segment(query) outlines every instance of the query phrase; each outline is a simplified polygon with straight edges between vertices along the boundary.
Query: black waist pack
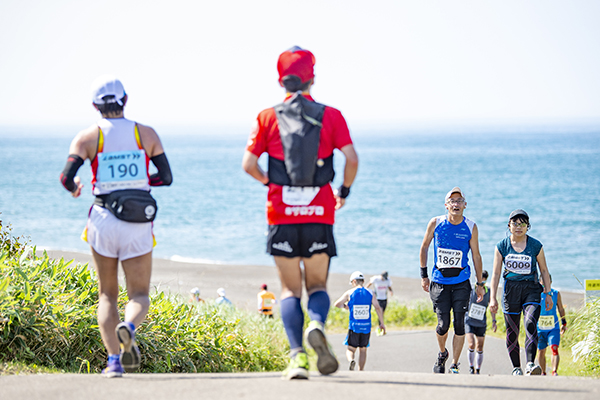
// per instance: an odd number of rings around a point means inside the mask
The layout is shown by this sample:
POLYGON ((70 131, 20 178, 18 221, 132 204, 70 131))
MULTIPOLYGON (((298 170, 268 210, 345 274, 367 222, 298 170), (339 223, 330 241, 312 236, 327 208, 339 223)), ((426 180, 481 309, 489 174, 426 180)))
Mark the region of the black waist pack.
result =
POLYGON ((152 222, 155 218, 157 210, 157 203, 148 191, 133 189, 115 191, 109 194, 96 196, 94 204, 98 205, 107 209, 116 217, 121 220, 129 222, 152 222))

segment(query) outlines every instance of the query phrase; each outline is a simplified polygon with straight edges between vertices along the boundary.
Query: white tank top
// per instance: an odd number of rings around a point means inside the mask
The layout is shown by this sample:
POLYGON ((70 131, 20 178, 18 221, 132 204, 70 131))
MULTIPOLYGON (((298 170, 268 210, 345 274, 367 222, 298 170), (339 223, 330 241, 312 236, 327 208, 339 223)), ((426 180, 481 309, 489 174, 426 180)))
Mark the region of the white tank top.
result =
POLYGON ((148 164, 149 160, 141 144, 138 131, 135 122, 124 118, 102 119, 98 121, 99 133, 98 153, 92 163, 93 181, 93 195, 107 194, 117 190, 131 189, 150 190, 148 174, 148 164))

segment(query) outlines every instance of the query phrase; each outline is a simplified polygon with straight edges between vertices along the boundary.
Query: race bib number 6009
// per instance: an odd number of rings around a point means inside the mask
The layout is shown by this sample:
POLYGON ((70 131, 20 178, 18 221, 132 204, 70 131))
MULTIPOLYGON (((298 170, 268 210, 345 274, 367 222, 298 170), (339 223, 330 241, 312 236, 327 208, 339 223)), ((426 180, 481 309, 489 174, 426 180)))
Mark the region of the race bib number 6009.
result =
POLYGON ((505 258, 505 267, 507 271, 518 274, 530 274, 532 269, 532 260, 531 256, 522 254, 508 254, 505 258))

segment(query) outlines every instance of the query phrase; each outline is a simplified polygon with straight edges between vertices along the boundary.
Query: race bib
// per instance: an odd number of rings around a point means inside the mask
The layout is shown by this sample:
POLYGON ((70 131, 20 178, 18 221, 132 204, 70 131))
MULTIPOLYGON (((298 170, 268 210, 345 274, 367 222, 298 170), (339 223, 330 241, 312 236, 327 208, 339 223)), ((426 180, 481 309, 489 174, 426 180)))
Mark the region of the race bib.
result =
POLYGON ((541 330, 550 330, 554 329, 555 325, 555 320, 554 315, 543 315, 539 317, 538 324, 538 328, 541 330))
POLYGON ((98 160, 97 179, 96 186, 102 189, 107 190, 135 189, 145 187, 148 181, 147 176, 145 150, 131 150, 129 151, 122 151, 103 153, 97 154, 98 160))
POLYGON ((364 320, 369 318, 370 316, 370 306, 368 305, 354 305, 353 308, 353 315, 354 319, 359 320, 364 320))
POLYGON ((289 205, 298 206, 306 206, 310 204, 319 192, 320 188, 318 187, 297 187, 283 186, 282 191, 282 200, 285 204, 289 205))
POLYGON ((451 249, 437 248, 437 261, 436 265, 438 269, 451 268, 462 268, 462 259, 463 255, 462 251, 458 250, 451 249))
POLYGON ((263 301, 265 306, 271 306, 273 304, 273 300, 271 299, 264 299, 264 301, 263 301))
POLYGON ((532 267, 532 260, 531 256, 522 254, 510 254, 505 257, 504 262, 506 270, 513 273, 526 275, 531 273, 532 267))
POLYGON ((486 310, 486 307, 478 304, 472 303, 470 306, 469 313, 469 317, 473 319, 482 321, 484 318, 486 310))

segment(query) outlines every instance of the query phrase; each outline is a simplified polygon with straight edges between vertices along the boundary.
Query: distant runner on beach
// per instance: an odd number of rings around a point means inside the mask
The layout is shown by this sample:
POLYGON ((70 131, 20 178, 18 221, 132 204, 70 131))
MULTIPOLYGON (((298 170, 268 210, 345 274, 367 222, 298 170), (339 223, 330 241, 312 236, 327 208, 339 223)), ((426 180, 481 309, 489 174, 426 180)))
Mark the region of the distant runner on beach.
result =
MULTIPOLYGON (((495 251, 491 286, 490 303, 489 310, 493 313, 498 311, 497 292, 501 274, 504 278, 503 306, 506 326, 506 345, 513 368, 512 375, 523 375, 520 358, 519 336, 521 315, 522 312, 526 331, 525 350, 527 362, 525 369, 525 375, 540 375, 542 371, 541 367, 535 363, 538 341, 537 327, 541 309, 541 293, 551 294, 551 285, 542 243, 526 234, 531 226, 528 214, 523 209, 516 209, 509 215, 508 225, 511 235, 497 243, 495 251), (544 286, 539 283, 538 267, 544 286)), ((552 296, 545 296, 545 310, 550 310, 553 305, 552 296)))
POLYGON ((142 323, 149 309, 149 291, 154 240, 152 224, 156 211, 156 203, 149 193, 151 186, 169 186, 172 181, 171 170, 159 137, 153 129, 124 118, 124 109, 128 99, 121 82, 114 77, 106 75, 98 78, 92 85, 93 107, 103 115, 97 123, 79 133, 71 143, 67 163, 60 177, 61 183, 75 197, 79 197, 83 186, 76 175, 85 160, 90 160, 92 171, 92 191, 96 198, 88 217, 87 225, 82 235, 83 239, 90 244, 98 278, 99 295, 98 322, 102 339, 108 354, 107 367, 102 371, 105 377, 120 377, 124 371, 130 372, 139 368, 141 356, 135 341, 135 330, 142 323), (118 277, 118 265, 120 260, 123 268, 129 300, 125 309, 124 322, 120 320, 117 301, 119 292, 118 277), (148 167, 151 160, 159 172, 150 175, 148 167))
POLYGON ((482 277, 482 261, 479 249, 477 224, 462 215, 467 204, 464 194, 459 187, 454 187, 445 197, 446 215, 435 217, 429 221, 420 251, 421 284, 424 291, 429 292, 438 321, 436 329, 436 335, 439 348, 438 358, 433 368, 433 373, 445 373, 445 364, 449 355, 446 345, 451 318, 450 312, 453 311, 454 321, 453 355, 450 373, 459 373, 459 360, 465 340, 465 313, 467 312, 471 290, 471 268, 468 262, 468 253, 471 252, 477 281, 476 286, 477 302, 484 297, 484 285, 482 277), (428 277, 427 261, 429 246, 434 240, 434 261, 431 283, 428 277))
POLYGON ((300 301, 303 289, 301 263, 304 267, 304 283, 308 297, 307 309, 311 321, 306 332, 307 341, 315 350, 318 356, 317 369, 326 376, 338 370, 338 362, 329 347, 324 332, 324 326, 330 306, 330 299, 327 293, 327 280, 330 258, 337 255, 333 232, 335 211, 344 205, 358 169, 358 160, 345 119, 338 110, 315 102, 309 93, 314 81, 314 56, 310 51, 294 47, 280 54, 277 65, 280 85, 285 88, 286 94, 284 102, 260 113, 250 136, 242 164, 245 171, 268 188, 267 217, 269 228, 266 251, 274 256, 282 286, 280 306, 281 315, 290 345, 290 363, 284 374, 285 379, 307 379, 309 366, 303 343, 304 316, 300 301), (333 162, 333 149, 339 149, 346 158, 342 186, 334 193, 330 184, 334 177, 333 162), (268 174, 259 166, 258 159, 264 152, 268 153, 268 174))
POLYGON ((379 321, 378 327, 384 334, 386 329, 383 320, 383 313, 381 308, 375 297, 370 291, 363 287, 364 281, 364 275, 359 271, 354 271, 350 277, 350 283, 353 287, 347 291, 338 299, 334 303, 335 307, 348 309, 350 313, 349 318, 349 327, 347 336, 344 344, 347 345, 346 355, 349 362, 349 370, 354 370, 356 365, 355 356, 356 351, 358 350, 358 370, 363 371, 366 363, 367 353, 367 348, 369 345, 371 329, 371 305, 375 308, 379 321))
MULTIPOLYGON (((393 296, 392 282, 387 271, 383 271, 380 275, 373 276, 370 280, 366 286, 367 290, 373 287, 372 292, 377 299, 378 303, 382 310, 382 314, 384 317, 388 301, 388 290, 391 296, 393 296)), ((380 335, 385 334, 377 327, 377 334, 380 335)))

